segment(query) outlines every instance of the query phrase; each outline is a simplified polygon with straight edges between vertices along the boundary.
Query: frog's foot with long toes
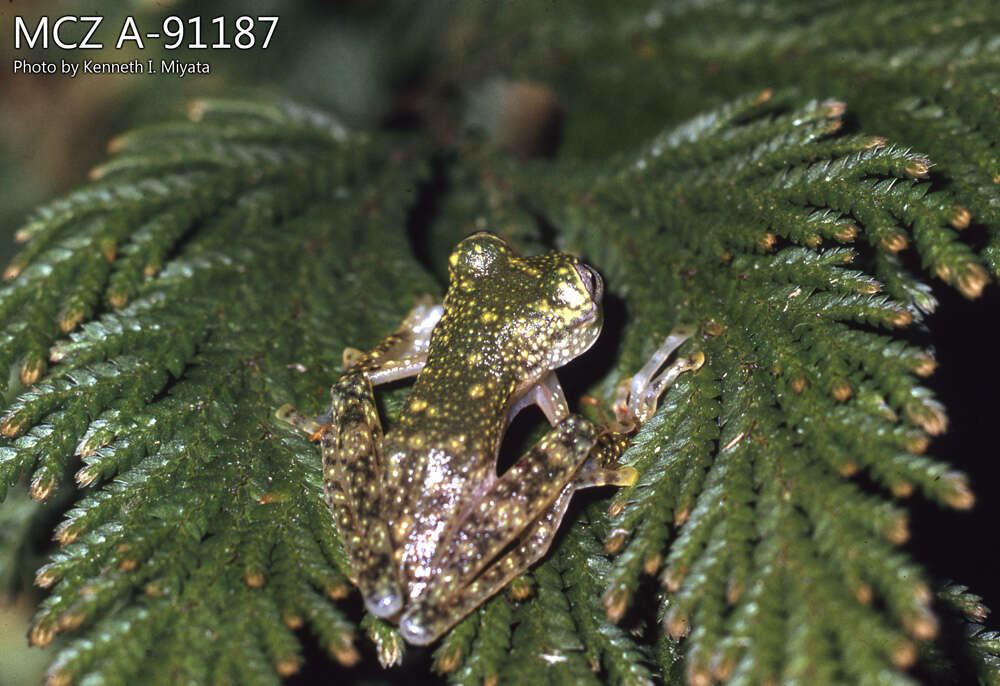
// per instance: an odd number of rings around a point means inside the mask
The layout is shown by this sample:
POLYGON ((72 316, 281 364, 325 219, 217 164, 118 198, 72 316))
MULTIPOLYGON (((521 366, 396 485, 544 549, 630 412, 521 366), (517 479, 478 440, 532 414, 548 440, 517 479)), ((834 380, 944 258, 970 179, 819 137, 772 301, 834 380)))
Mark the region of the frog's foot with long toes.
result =
POLYGON ((680 326, 673 329, 653 355, 634 376, 621 382, 617 389, 616 398, 612 408, 623 432, 634 431, 654 415, 660 397, 676 380, 682 373, 699 369, 705 361, 704 353, 697 351, 689 357, 679 358, 656 375, 670 355, 695 333, 694 326, 680 326))

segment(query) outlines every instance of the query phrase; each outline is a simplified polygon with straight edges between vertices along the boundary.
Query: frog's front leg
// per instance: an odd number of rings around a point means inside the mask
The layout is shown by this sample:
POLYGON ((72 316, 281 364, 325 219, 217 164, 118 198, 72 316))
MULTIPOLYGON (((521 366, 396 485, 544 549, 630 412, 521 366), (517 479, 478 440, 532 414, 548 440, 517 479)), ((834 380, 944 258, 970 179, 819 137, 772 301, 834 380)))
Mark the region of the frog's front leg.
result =
POLYGON ((634 431, 654 415, 660 395, 685 371, 696 370, 704 363, 704 354, 699 351, 688 358, 680 358, 657 375, 667 358, 689 338, 694 334, 694 328, 690 326, 679 326, 672 330, 651 357, 635 375, 619 384, 613 409, 622 431, 627 432, 634 431))
POLYGON ((417 375, 426 363, 431 334, 443 313, 443 306, 435 304, 429 294, 419 298, 415 307, 411 310, 395 332, 385 338, 368 352, 348 347, 343 352, 343 371, 363 371, 373 385, 377 385, 411 377, 417 375))
POLYGON ((551 426, 555 426, 569 415, 569 409, 562 388, 554 371, 549 371, 541 380, 512 405, 508 412, 507 420, 508 424, 512 422, 515 416, 523 409, 533 404, 537 405, 544 415, 551 426))
MULTIPOLYGON (((363 351, 350 347, 344 349, 342 359, 342 375, 352 371, 362 371, 373 386, 417 375, 426 362, 430 338, 433 329, 443 314, 443 308, 428 295, 422 295, 394 333, 385 338, 369 351, 363 351)), ((317 440, 323 430, 331 424, 332 416, 330 411, 315 418, 309 418, 299 412, 291 405, 284 405, 275 413, 278 419, 293 426, 310 435, 313 440, 317 440)))
POLYGON ((619 384, 613 410, 617 419, 604 427, 588 459, 575 476, 574 485, 576 489, 607 485, 628 486, 633 484, 638 475, 634 468, 621 466, 618 461, 628 446, 632 437, 644 423, 652 417, 657 407, 660 396, 686 371, 695 371, 703 365, 706 356, 699 350, 690 356, 679 358, 665 368, 661 369, 669 356, 695 332, 689 325, 673 329, 637 374, 619 384))
POLYGON ((392 543, 382 504, 383 475, 385 470, 382 448, 382 433, 372 385, 416 375, 426 362, 431 331, 441 316, 443 309, 426 298, 420 301, 395 332, 366 353, 349 347, 344 353, 344 372, 331 389, 331 408, 328 414, 309 420, 288 405, 278 410, 277 417, 320 439, 325 497, 350 560, 354 577, 369 611, 380 617, 392 616, 402 608, 404 596, 393 556, 392 543))

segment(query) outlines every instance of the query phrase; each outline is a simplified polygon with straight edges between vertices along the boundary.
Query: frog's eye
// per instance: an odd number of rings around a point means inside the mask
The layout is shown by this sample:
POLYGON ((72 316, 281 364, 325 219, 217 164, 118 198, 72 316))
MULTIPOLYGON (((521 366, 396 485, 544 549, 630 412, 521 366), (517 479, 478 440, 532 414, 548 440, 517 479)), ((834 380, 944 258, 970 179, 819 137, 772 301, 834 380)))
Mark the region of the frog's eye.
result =
POLYGON ((458 244, 449 259, 449 265, 453 277, 461 275, 474 276, 483 276, 494 272, 503 259, 510 253, 510 247, 502 238, 486 232, 479 232, 465 239, 458 244))
POLYGON ((603 294, 603 282, 599 274, 587 265, 577 262, 574 266, 593 302, 597 303, 601 302, 603 294))

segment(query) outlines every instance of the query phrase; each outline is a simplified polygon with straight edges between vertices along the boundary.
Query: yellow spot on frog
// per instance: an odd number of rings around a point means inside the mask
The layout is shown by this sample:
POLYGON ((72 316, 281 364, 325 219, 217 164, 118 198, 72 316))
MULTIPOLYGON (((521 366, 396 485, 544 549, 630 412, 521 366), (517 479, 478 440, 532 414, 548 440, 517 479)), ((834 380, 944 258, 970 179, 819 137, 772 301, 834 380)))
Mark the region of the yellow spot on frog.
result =
MULTIPOLYGON (((395 539, 398 541, 402 541, 415 522, 414 518, 409 515, 404 515, 396 524, 394 528, 395 539)), ((398 552, 402 553, 402 548, 398 552)))
POLYGON ((425 399, 417 399, 413 401, 410 407, 411 411, 420 412, 426 409, 428 404, 425 399))
POLYGON ((425 438, 423 434, 416 433, 409 437, 408 444, 411 448, 416 449, 420 449, 424 446, 425 438))
POLYGON ((561 283, 558 288, 559 296, 562 301, 569 307, 574 308, 581 308, 587 296, 580 290, 573 288, 569 283, 561 283))
POLYGON ((478 383, 471 386, 468 391, 470 398, 479 398, 483 396, 485 392, 485 389, 483 385, 478 383))
POLYGON ((494 321, 497 319, 497 315, 494 311, 486 310, 481 314, 481 320, 485 323, 489 323, 494 321))
POLYGON ((467 357, 467 363, 470 365, 474 365, 479 364, 482 360, 482 355, 478 352, 472 352, 467 357))

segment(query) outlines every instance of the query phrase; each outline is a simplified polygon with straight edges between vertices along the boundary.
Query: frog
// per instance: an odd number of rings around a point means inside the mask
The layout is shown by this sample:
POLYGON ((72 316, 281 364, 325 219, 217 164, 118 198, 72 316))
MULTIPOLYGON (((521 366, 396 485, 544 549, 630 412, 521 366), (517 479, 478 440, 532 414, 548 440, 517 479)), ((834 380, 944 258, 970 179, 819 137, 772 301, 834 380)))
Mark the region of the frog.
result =
POLYGON ((395 331, 369 350, 344 349, 342 373, 332 387, 330 410, 310 419, 288 404, 277 410, 277 418, 303 431, 320 444, 324 495, 350 563, 350 582, 357 586, 370 614, 397 623, 403 639, 414 645, 428 645, 542 558, 551 546, 574 492, 591 487, 633 485, 638 471, 617 461, 640 426, 654 414, 660 396, 682 373, 700 368, 705 356, 698 351, 664 366, 670 355, 695 332, 691 326, 675 327, 636 374, 618 385, 611 416, 599 423, 571 412, 555 370, 584 354, 596 342, 603 325, 603 281, 598 272, 575 256, 557 251, 524 257, 502 236, 480 231, 459 242, 448 259, 449 282, 442 304, 423 295, 395 331), (544 435, 501 475, 496 471, 501 442, 515 415, 533 404, 540 409, 549 426, 544 435), (416 377, 393 426, 383 432, 373 387, 412 377, 416 377))

